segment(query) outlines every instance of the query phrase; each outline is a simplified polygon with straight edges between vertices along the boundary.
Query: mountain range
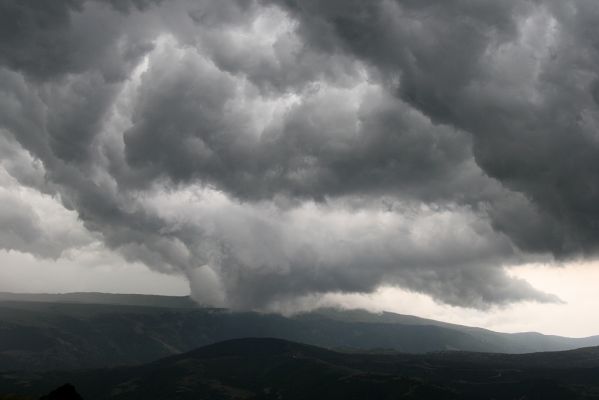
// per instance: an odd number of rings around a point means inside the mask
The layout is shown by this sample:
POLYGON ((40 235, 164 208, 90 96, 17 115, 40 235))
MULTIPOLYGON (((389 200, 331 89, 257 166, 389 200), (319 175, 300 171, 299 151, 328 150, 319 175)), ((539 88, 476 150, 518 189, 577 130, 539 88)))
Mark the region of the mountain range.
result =
POLYGON ((584 338, 570 338, 532 333, 503 333, 392 313, 376 314, 361 310, 321 309, 292 316, 253 312, 236 312, 224 309, 198 307, 189 297, 77 293, 58 295, 33 295, 0 293, 0 370, 46 370, 92 368, 142 364, 218 342, 237 338, 258 337, 278 338, 347 352, 362 353, 423 353, 453 350, 458 351, 507 353, 525 353, 547 351, 559 351, 599 345, 599 336, 584 338))
POLYGON ((58 391, 69 393, 70 397, 41 397, 45 399, 57 398, 62 400, 82 398, 88 400, 112 399, 117 400, 185 400, 189 399, 234 400, 368 399, 599 399, 599 347, 560 352, 516 355, 458 352, 442 352, 427 354, 370 354, 344 353, 273 338, 246 338, 222 342, 139 366, 56 372, 16 372, 0 374, 0 393, 5 393, 5 399, 33 399, 66 382, 58 391))

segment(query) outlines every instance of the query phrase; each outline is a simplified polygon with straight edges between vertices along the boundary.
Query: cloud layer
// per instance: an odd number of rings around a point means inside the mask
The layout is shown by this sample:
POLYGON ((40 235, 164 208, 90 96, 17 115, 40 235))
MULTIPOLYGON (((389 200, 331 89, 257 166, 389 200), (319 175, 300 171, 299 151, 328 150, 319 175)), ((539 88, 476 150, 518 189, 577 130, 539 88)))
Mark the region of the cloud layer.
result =
POLYGON ((199 302, 241 308, 262 308, 308 296, 335 292, 368 293, 385 284, 428 294, 441 303, 479 308, 525 300, 551 302, 559 299, 507 274, 504 268, 532 261, 596 257, 599 208, 597 131, 599 95, 596 67, 599 8, 590 1, 338 1, 66 1, 49 4, 17 0, 0 5, 0 152, 4 178, 0 195, 2 228, 0 247, 56 259, 64 250, 97 240, 126 258, 162 272, 186 275, 199 302), (55 198, 83 224, 52 232, 51 211, 30 206, 36 193, 55 198))

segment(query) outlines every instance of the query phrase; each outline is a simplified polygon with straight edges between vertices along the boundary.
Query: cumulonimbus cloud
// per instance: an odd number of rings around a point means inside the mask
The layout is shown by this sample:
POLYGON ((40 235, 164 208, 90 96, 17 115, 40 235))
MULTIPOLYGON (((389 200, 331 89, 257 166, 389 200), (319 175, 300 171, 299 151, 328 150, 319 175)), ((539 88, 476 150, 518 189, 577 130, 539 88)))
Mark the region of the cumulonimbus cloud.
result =
MULTIPOLYGON (((64 1, 46 3, 7 0, 0 7, 0 127, 5 145, 3 168, 22 184, 59 197, 107 246, 154 269, 189 276, 193 295, 202 302, 241 308, 263 308, 276 301, 327 292, 368 292, 389 284, 429 294, 443 303, 480 308, 522 300, 554 301, 558 299, 506 274, 504 267, 539 259, 595 256, 597 248, 597 101, 596 44, 588 33, 599 19, 599 9, 590 2, 479 1, 475 2, 390 0, 362 1, 126 1, 64 1), (40 164, 35 175, 13 166, 26 155, 40 164)), ((1 244, 47 257, 47 250, 17 242, 30 231, 0 236, 1 244)), ((13 222, 27 217, 25 211, 14 215, 10 223, 25 228, 31 224, 13 222)))

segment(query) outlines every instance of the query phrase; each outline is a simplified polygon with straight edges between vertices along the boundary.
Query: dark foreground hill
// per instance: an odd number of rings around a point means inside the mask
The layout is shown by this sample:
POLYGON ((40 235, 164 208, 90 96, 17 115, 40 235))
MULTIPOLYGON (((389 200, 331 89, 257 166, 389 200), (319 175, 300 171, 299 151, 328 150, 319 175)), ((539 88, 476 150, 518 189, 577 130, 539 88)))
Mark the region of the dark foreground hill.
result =
POLYGON ((325 309, 290 317, 273 314, 242 312, 197 307, 186 297, 147 296, 86 293, 59 295, 13 295, 0 293, 0 370, 32 370, 82 368, 140 364, 224 340, 247 337, 275 337, 329 348, 356 351, 379 351, 413 353, 450 350, 509 353, 562 350, 599 345, 599 337, 576 339, 542 335, 533 333, 507 334, 391 313, 375 314, 357 310, 345 311, 325 309))
POLYGON ((566 352, 517 355, 483 354, 448 352, 420 355, 390 354, 348 354, 280 340, 262 338, 227 341, 137 367, 119 368, 73 372, 21 373, 5 373, 0 375, 0 393, 36 398, 65 382, 71 382, 84 399, 129 399, 162 400, 205 399, 216 400, 243 399, 266 400, 333 399, 595 399, 599 399, 599 347, 566 352))

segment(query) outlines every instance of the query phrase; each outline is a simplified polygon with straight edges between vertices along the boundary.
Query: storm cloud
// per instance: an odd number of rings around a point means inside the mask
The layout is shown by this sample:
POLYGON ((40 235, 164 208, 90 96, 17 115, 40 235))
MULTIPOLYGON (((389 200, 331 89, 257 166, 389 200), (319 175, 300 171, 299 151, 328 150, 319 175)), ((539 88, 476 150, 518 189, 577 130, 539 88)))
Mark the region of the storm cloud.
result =
POLYGON ((597 73, 599 9, 592 1, 421 1, 404 0, 250 1, 60 1, 49 3, 5 0, 0 3, 0 151, 3 175, 0 247, 47 257, 58 257, 65 248, 84 246, 94 237, 129 260, 140 262, 157 271, 187 276, 193 295, 200 303, 259 309, 306 296, 330 293, 369 293, 386 284, 429 295, 439 302, 477 308, 528 300, 556 303, 559 299, 507 274, 506 268, 527 262, 595 258, 599 247, 599 151, 597 137, 599 86, 597 73), (44 235, 46 213, 36 212, 17 191, 54 198, 81 220, 81 232, 44 235))

